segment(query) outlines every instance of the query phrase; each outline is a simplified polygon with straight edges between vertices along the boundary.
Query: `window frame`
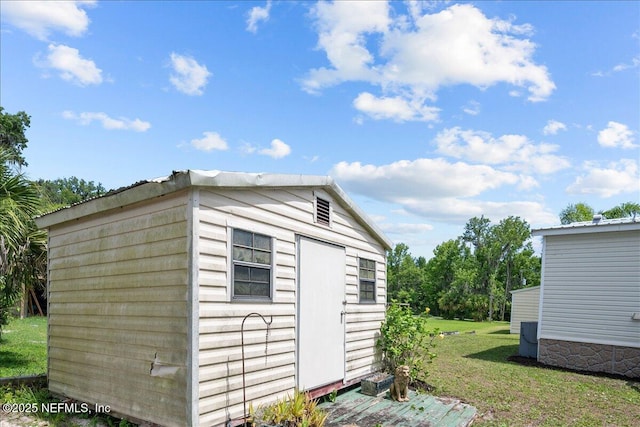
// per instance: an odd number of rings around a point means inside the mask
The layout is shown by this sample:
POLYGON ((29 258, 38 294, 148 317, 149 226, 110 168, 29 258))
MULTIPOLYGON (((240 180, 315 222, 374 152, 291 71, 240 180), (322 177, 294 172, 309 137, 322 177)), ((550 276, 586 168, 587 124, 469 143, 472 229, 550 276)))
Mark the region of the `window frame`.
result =
POLYGON ((377 304, 377 262, 372 259, 362 257, 358 257, 358 300, 360 304, 377 304), (363 298, 363 284, 373 287, 371 291, 365 291, 368 293, 372 291, 373 295, 372 299, 363 298), (363 270, 373 272, 373 278, 363 278, 363 270), (367 263, 373 263, 373 267, 366 266, 362 266, 363 261, 367 263))
MULTIPOLYGON (((274 286, 275 240, 272 236, 246 228, 238 227, 230 227, 229 244, 229 266, 230 288, 231 302, 242 302, 269 303, 273 301, 274 291, 274 286), (250 269, 258 269, 267 270, 268 284, 269 287, 268 296, 246 295, 236 295, 236 266, 248 267, 250 269), (270 263, 268 264, 250 261, 236 259, 234 248, 251 249, 252 258, 255 250, 266 252, 264 249, 256 246, 255 235, 269 239, 269 245, 270 263), (235 243, 235 232, 249 233, 252 237, 252 242, 250 246, 235 243)), ((250 287, 252 282, 248 281, 250 287)))

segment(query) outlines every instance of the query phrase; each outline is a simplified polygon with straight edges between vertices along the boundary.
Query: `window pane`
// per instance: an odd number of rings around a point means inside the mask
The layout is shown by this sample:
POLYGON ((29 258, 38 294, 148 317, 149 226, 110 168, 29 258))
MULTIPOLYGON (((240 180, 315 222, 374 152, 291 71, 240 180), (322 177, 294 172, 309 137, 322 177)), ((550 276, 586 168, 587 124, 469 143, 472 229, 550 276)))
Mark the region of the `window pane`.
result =
POLYGON ((269 288, 269 284, 252 284, 252 296, 269 297, 270 295, 269 288))
POLYGON ((242 261, 251 262, 252 260, 252 250, 250 249, 242 248, 233 246, 233 259, 238 261, 242 261))
POLYGON ((242 230, 240 230, 234 229, 233 234, 233 243, 239 245, 250 247, 252 246, 252 233, 242 230))
POLYGON ((250 283, 236 281, 234 285, 234 295, 237 296, 250 296, 251 294, 251 287, 250 283))
POLYGON ((262 264, 265 264, 270 265, 271 263, 271 253, 257 250, 254 253, 254 262, 262 264))
POLYGON ((251 268, 251 281, 254 282, 259 282, 266 283, 268 284, 270 280, 270 270, 258 268, 251 268))
POLYGON ((271 248, 271 238, 267 236, 256 234, 254 236, 254 247, 260 249, 270 250, 271 248))
POLYGON ((234 279, 237 281, 249 281, 250 279, 250 269, 249 267, 241 266, 236 265, 235 267, 234 265, 234 279))
POLYGON ((371 260, 367 260, 367 268, 374 270, 375 270, 375 261, 371 260))
POLYGON ((375 302, 375 283, 370 281, 364 281, 360 280, 360 302, 375 302))

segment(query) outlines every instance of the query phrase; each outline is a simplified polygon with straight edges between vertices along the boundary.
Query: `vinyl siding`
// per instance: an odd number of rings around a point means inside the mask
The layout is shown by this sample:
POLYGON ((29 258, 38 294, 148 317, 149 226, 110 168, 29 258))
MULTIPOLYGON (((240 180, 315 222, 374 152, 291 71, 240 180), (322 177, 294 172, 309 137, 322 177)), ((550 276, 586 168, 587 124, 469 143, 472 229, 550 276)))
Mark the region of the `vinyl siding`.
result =
POLYGON ((347 380, 366 374, 375 368, 375 336, 383 319, 386 299, 384 249, 345 211, 328 194, 319 195, 332 203, 332 228, 317 225, 313 222, 314 194, 311 189, 255 189, 242 190, 217 190, 201 189, 198 238, 199 268, 199 346, 200 350, 199 363, 200 380, 199 399, 200 425, 217 425, 242 416, 243 408, 241 343, 241 324, 245 315, 256 311, 269 320, 273 315, 273 321, 267 338, 265 324, 258 317, 250 317, 245 324, 245 356, 247 405, 271 402, 294 390, 295 385, 296 341, 296 234, 331 242, 346 248, 347 348, 347 380), (231 302, 228 272, 229 233, 232 228, 242 228, 275 238, 274 254, 275 262, 273 301, 268 303, 247 303, 231 302), (377 260, 377 304, 358 305, 358 256, 377 260))
POLYGON ((640 329, 637 321, 631 320, 632 313, 640 311, 640 230, 545 236, 543 267, 543 304, 539 338, 583 342, 631 347, 640 347, 640 329))
POLYGON ((52 226, 49 230, 49 313, 48 370, 50 391, 84 402, 109 405, 112 411, 167 426, 184 426, 187 408, 186 394, 188 329, 187 318, 188 245, 185 197, 182 193, 52 226), (153 362, 168 366, 177 370, 173 375, 151 375, 153 362))
POLYGON ((520 324, 524 321, 538 321, 539 311, 540 286, 530 288, 520 289, 512 292, 512 302, 510 328, 510 333, 515 334, 520 334, 520 324))

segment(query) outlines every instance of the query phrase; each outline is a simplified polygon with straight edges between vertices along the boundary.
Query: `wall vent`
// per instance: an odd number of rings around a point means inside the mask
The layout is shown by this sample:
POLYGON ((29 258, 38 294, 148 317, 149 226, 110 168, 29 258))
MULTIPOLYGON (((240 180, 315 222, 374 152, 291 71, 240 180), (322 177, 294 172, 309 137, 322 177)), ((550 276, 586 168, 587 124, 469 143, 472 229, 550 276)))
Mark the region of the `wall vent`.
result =
POLYGON ((316 222, 323 225, 330 226, 331 222, 330 211, 330 202, 321 198, 317 197, 316 200, 316 222))

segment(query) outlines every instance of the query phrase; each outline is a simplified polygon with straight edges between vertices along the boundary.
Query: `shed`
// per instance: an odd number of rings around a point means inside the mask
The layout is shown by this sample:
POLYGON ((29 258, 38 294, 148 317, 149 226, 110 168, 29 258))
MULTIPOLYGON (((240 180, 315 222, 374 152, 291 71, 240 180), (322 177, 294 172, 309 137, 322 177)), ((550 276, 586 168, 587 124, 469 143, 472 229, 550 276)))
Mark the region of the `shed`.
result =
POLYGON ((546 364, 579 370, 603 372, 633 377, 640 377, 640 217, 606 220, 596 216, 593 221, 533 230, 532 235, 543 237, 541 292, 538 331, 538 360, 546 364))
POLYGON ((386 291, 386 252, 392 244, 330 177, 189 170, 176 172, 168 177, 142 182, 37 218, 37 225, 48 230, 48 379, 51 392, 91 404, 108 405, 113 413, 166 426, 218 426, 243 417, 244 403, 269 403, 298 388, 306 390, 341 388, 380 368, 374 343, 385 315, 386 291))
POLYGON ((539 307, 540 286, 535 286, 533 287, 525 288, 511 291, 512 297, 510 328, 510 334, 520 334, 520 324, 524 321, 538 321, 539 307))

